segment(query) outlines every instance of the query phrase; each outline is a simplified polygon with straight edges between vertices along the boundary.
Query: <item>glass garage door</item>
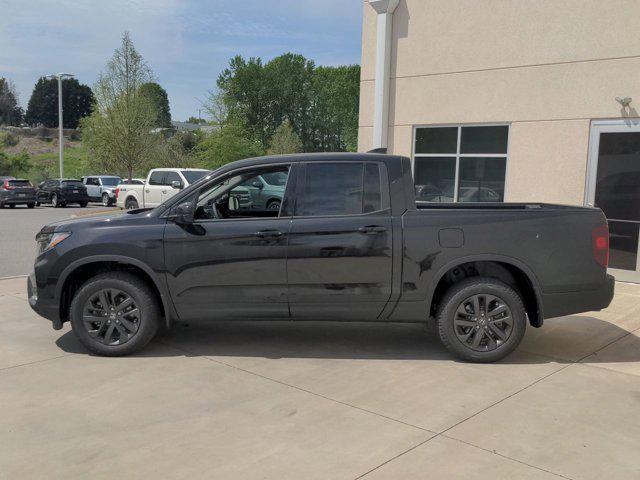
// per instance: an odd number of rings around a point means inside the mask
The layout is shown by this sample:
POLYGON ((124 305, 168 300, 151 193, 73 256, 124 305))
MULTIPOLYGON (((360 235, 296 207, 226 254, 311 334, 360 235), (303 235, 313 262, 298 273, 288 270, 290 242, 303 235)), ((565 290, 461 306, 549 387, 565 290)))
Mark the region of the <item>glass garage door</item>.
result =
POLYGON ((640 283, 640 126, 640 122, 629 120, 593 122, 591 132, 589 177, 588 182, 587 203, 601 208, 608 219, 610 235, 610 252, 609 267, 618 280, 640 283))

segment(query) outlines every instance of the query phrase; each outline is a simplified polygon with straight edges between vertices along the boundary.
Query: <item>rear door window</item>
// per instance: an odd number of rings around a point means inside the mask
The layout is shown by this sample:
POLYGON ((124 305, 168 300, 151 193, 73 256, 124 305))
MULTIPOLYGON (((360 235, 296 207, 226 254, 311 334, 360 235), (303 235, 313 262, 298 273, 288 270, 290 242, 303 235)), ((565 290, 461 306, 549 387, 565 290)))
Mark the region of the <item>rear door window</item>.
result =
POLYGON ((149 185, 163 185, 164 183, 165 173, 167 172, 160 171, 156 171, 151 174, 151 175, 149 179, 149 185))
POLYGON ((296 216, 320 216, 355 215, 389 209, 389 197, 386 174, 377 163, 307 163, 301 189, 301 196, 298 200, 296 208, 296 216))

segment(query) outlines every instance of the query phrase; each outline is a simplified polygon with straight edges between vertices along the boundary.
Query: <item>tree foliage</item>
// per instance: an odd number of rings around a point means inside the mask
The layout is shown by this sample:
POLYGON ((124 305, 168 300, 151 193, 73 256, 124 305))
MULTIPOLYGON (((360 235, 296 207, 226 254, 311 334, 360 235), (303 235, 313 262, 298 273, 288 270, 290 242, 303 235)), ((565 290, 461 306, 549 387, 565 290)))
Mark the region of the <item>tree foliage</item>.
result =
MULTIPOLYGON (((51 128, 58 126, 58 82, 56 78, 48 79, 42 76, 36 83, 28 104, 25 120, 31 126, 41 125, 51 128)), ((81 119, 91 113, 93 101, 93 92, 89 86, 82 84, 75 78, 67 78, 62 80, 63 111, 63 128, 77 128, 81 119)))
POLYGON ((286 119, 275 132, 271 139, 270 146, 266 153, 270 155, 277 155, 299 153, 303 151, 303 146, 300 139, 293 130, 291 123, 286 119))
POLYGON ((23 111, 18 102, 18 98, 14 84, 10 81, 0 76, 0 125, 19 126, 23 118, 23 111))
POLYGON ((222 125, 220 129, 205 136, 198 144, 195 150, 196 156, 200 165, 205 168, 214 169, 230 162, 250 157, 262 155, 264 151, 259 141, 255 139, 251 133, 239 120, 233 119, 222 125))
POLYGON ((96 103, 95 111, 82 122, 83 140, 92 153, 92 163, 105 171, 124 172, 131 178, 134 171, 144 167, 157 150, 160 137, 152 133, 157 117, 154 105, 139 87, 153 80, 152 72, 131 41, 129 34, 125 32, 122 38, 122 44, 114 53, 94 87, 96 103))
POLYGON ((22 151, 21 153, 14 155, 10 155, 0 150, 0 175, 9 175, 18 177, 29 172, 31 165, 30 157, 26 151, 22 151))
POLYGON ((290 122, 292 129, 302 142, 304 151, 328 151, 355 150, 357 141, 360 66, 355 65, 338 67, 318 67, 301 55, 286 53, 264 64, 260 58, 250 58, 246 60, 240 56, 234 57, 218 78, 217 85, 225 107, 230 115, 242 118, 248 131, 261 142, 264 149, 268 148, 272 137, 285 120, 290 122))
POLYGON ((140 88, 140 93, 148 98, 153 105, 156 117, 155 120, 155 126, 161 128, 171 128, 171 116, 169 102, 167 93, 165 89, 155 82, 146 82, 140 88))

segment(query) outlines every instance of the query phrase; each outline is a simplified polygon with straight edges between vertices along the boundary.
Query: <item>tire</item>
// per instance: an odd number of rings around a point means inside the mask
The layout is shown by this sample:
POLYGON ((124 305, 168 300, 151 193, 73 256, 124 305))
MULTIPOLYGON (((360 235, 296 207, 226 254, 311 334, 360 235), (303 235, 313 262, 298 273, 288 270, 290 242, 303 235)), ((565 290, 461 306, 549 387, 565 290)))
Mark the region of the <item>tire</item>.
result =
POLYGON ((79 206, 82 208, 88 207, 87 206, 87 202, 79 202, 79 206))
POLYGON ((35 206, 39 207, 41 204, 40 202, 35 202, 35 206))
POLYGON ((31 209, 35 208, 36 204, 34 203, 28 203, 27 206, 30 210, 31 209))
POLYGON ((520 343, 525 333, 527 320, 526 313, 521 297, 514 289, 497 279, 486 277, 473 277, 455 284, 447 291, 442 300, 437 313, 437 324, 439 336, 443 344, 455 355, 462 360, 479 363, 488 363, 498 361, 512 352, 520 343), (474 303, 475 298, 479 299, 478 303, 474 303), (474 305, 479 307, 477 312, 474 305))
POLYGON ((17 206, 15 204, 9 204, 9 208, 13 209, 17 206))
POLYGON ((107 207, 111 205, 111 200, 108 194, 109 193, 103 193, 102 198, 102 203, 104 207, 107 207))
POLYGON ((3 209, 5 205, 4 203, 0 202, 0 209, 3 209))
POLYGON ((141 350, 148 344, 157 333, 160 321, 160 310, 157 299, 148 285, 138 277, 126 272, 106 272, 90 279, 82 286, 73 299, 70 308, 70 318, 73 331, 80 342, 92 353, 103 356, 121 356, 128 355, 141 350), (133 302, 129 307, 135 307, 138 312, 137 318, 129 316, 125 323, 126 312, 120 317, 116 317, 116 309, 104 309, 109 312, 104 320, 99 312, 102 308, 100 301, 94 301, 106 288, 121 293, 110 297, 114 303, 125 295, 129 296, 133 302), (122 332, 128 331, 124 325, 135 326, 135 331, 129 336, 123 339, 122 332), (83 318, 85 311, 92 314, 92 318, 97 318, 100 322, 86 322, 83 318))
POLYGON ((281 207, 281 202, 278 200, 272 200, 268 202, 266 207, 267 207, 268 210, 275 210, 279 211, 281 207))
POLYGON ((58 198, 56 194, 53 194, 51 198, 51 204, 54 208, 58 208, 60 205, 58 201, 58 198))
POLYGON ((125 209, 127 210, 131 210, 138 209, 139 207, 137 200, 134 198, 127 198, 125 202, 125 209))

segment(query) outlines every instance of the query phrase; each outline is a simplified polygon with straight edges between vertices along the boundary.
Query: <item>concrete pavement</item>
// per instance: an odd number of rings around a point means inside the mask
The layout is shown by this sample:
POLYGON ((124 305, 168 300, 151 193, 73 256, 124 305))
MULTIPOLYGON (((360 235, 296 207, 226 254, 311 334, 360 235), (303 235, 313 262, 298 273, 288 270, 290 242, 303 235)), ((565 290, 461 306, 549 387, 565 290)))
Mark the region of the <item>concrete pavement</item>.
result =
POLYGON ((479 365, 456 362, 438 343, 433 333, 420 325, 310 324, 242 322, 182 325, 154 341, 141 355, 125 358, 101 358, 88 355, 67 327, 57 332, 28 308, 23 278, 0 281, 0 478, 64 478, 369 479, 425 478, 496 479, 640 479, 640 286, 619 284, 613 305, 606 311, 548 320, 543 330, 529 329, 520 350, 499 364, 479 365))

